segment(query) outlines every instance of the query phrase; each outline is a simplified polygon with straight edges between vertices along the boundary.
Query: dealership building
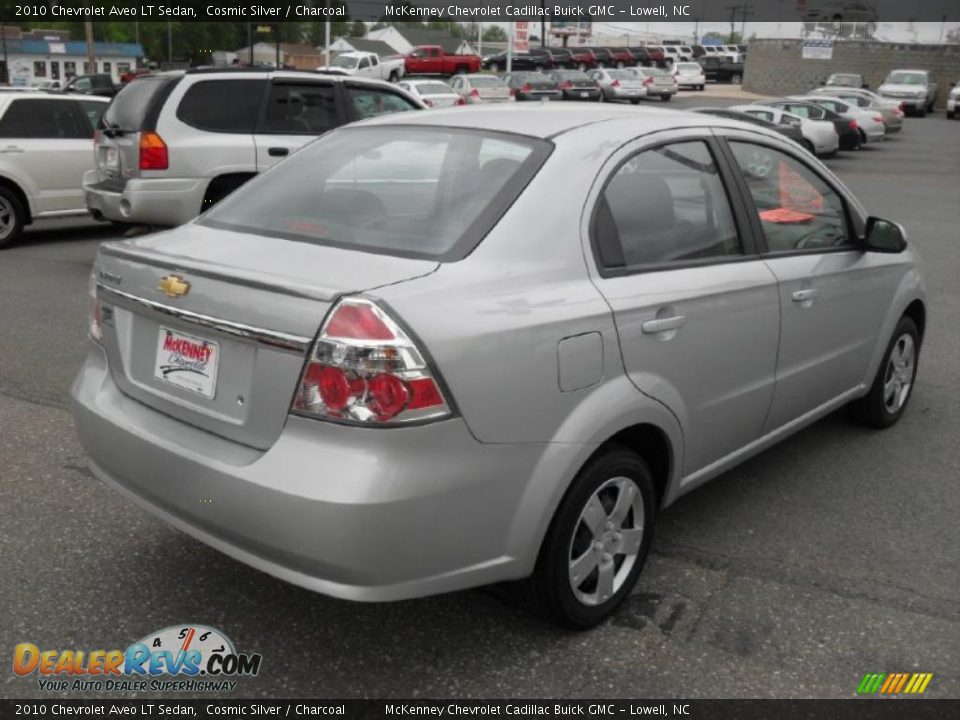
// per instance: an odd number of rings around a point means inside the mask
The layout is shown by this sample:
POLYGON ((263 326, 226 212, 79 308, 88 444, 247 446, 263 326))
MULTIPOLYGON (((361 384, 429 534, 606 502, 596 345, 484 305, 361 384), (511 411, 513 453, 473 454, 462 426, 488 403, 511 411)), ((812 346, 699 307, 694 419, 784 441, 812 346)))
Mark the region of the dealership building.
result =
MULTIPOLYGON (((49 81, 64 83, 73 76, 87 74, 87 43, 80 41, 71 41, 68 32, 40 29, 24 31, 17 27, 4 26, 2 30, 0 52, 0 77, 6 77, 12 86, 30 86, 41 85, 49 81)), ((121 75, 137 67, 137 60, 143 57, 143 48, 136 43, 95 42, 93 47, 96 64, 94 72, 111 74, 115 82, 119 82, 121 75)))

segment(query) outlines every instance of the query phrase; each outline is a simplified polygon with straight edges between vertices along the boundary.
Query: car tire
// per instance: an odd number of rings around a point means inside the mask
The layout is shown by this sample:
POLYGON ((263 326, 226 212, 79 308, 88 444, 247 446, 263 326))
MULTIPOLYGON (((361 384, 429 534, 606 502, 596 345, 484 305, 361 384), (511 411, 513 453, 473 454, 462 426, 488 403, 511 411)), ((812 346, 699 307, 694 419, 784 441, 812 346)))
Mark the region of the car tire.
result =
POLYGON ((398 71, 392 71, 389 76, 388 81, 394 84, 399 82, 400 77, 398 71))
POLYGON ((664 102, 668 102, 672 99, 672 95, 666 94, 668 95, 661 95, 661 101, 664 102))
POLYGON ((26 219, 26 212, 20 199, 15 192, 4 186, 0 186, 0 249, 10 246, 18 240, 22 232, 26 219))
POLYGON ((705 90, 705 86, 703 85, 699 85, 697 88, 697 90, 702 92, 703 91, 705 90))
POLYGON ((629 101, 634 105, 638 105, 640 101, 641 100, 637 98, 633 98, 629 101))
POLYGON ((808 140, 803 140, 802 145, 810 154, 815 156, 816 154, 814 145, 808 140))
POLYGON ((644 564, 652 541, 656 508, 656 494, 652 477, 647 465, 639 455, 621 446, 613 446, 591 458, 578 473, 556 511, 541 547, 534 573, 523 584, 524 594, 538 612, 547 619, 569 629, 583 630, 595 627, 609 617, 629 595, 644 564), (632 553, 616 552, 628 542, 632 553), (630 532, 627 541, 624 531, 630 532))
POLYGON ((870 427, 881 429, 889 427, 898 421, 907 407, 915 382, 918 367, 921 343, 919 331, 914 320, 903 315, 896 326, 868 394, 851 404, 851 410, 858 421, 870 427))
POLYGON ((951 120, 955 118, 955 112, 953 111, 948 111, 946 114, 947 119, 951 119, 951 120))
POLYGON ((920 107, 922 108, 917 108, 915 111, 916 116, 923 118, 927 115, 927 111, 926 107, 920 107))

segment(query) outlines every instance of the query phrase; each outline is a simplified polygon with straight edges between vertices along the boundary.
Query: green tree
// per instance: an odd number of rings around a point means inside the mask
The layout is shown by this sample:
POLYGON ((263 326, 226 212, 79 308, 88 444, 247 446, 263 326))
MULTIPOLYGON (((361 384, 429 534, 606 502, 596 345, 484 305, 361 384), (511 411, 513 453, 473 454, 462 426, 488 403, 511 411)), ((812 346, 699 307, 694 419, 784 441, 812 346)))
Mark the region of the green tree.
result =
POLYGON ((366 36, 367 32, 367 28, 366 24, 362 21, 356 21, 351 24, 349 33, 351 37, 362 37, 366 36))
POLYGON ((508 36, 505 30, 498 25, 490 25, 483 33, 483 41, 488 42, 508 42, 508 36))

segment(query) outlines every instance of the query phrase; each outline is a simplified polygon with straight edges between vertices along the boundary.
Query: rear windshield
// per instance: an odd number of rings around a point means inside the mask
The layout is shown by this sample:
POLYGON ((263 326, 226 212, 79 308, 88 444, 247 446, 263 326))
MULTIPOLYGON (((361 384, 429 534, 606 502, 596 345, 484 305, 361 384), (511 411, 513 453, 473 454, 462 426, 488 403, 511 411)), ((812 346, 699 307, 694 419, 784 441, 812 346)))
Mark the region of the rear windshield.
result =
POLYGON ((471 85, 478 87, 502 87, 503 85, 502 81, 498 78, 493 76, 486 76, 478 75, 470 78, 471 85))
POLYGON ((636 80, 637 78, 636 74, 631 72, 627 70, 609 70, 608 73, 611 78, 621 80, 636 80))
POLYGON ((700 72, 702 69, 700 65, 695 63, 679 63, 677 66, 677 70, 685 72, 700 72))
POLYGON ((548 156, 553 145, 546 141, 510 134, 436 127, 380 126, 335 130, 296 153, 259 178, 246 184, 204 215, 199 222, 208 226, 368 252, 449 261, 461 259, 482 240, 520 193, 548 156))
POLYGON ((155 100, 159 103, 180 77, 158 76, 150 76, 133 80, 118 93, 104 114, 103 121, 106 127, 130 131, 137 131, 154 128, 145 126, 155 120, 160 107, 154 107, 155 100))

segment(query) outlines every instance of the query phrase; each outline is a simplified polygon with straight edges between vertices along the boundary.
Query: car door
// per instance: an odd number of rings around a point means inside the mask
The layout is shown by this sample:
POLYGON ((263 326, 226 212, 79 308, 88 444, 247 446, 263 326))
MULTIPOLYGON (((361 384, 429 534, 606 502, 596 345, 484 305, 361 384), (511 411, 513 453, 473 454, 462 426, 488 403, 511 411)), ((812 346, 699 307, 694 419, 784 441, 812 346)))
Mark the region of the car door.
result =
POLYGON ((684 427, 683 473, 689 475, 709 466, 759 437, 772 398, 779 328, 779 309, 776 278, 755 252, 749 222, 714 140, 700 131, 662 132, 618 152, 607 165, 589 229, 599 276, 596 283, 614 313, 625 371, 639 391, 667 405, 684 427))
POLYGON ((337 102, 337 86, 332 82, 274 78, 269 85, 254 135, 257 171, 262 172, 325 132, 346 122, 341 103, 337 102))
POLYGON ((840 403, 851 396, 863 383, 885 313, 898 281, 896 266, 878 254, 863 252, 861 238, 865 219, 860 208, 833 176, 791 146, 733 131, 723 130, 731 157, 738 168, 753 222, 758 229, 764 261, 778 279, 781 326, 774 399, 763 431, 769 432, 827 404, 840 403))
POLYGON ((83 210, 85 206, 81 182, 83 173, 94 166, 92 138, 93 133, 87 120, 75 100, 43 96, 17 98, 12 100, 0 124, 0 152, 19 174, 26 176, 34 189, 33 210, 36 214, 66 212, 83 210))

